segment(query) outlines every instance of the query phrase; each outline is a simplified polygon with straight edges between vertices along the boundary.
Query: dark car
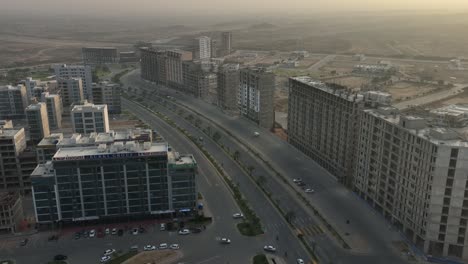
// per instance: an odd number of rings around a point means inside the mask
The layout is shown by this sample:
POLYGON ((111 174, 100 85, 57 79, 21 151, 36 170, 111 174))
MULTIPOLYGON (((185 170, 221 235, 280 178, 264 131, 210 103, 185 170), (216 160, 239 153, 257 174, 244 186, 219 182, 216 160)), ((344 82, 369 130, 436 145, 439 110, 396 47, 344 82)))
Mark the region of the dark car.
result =
POLYGON ((75 239, 80 239, 81 235, 81 233, 80 232, 76 232, 74 236, 75 239))
POLYGON ((28 243, 28 239, 26 239, 28 238, 24 239, 20 242, 20 246, 24 246, 28 243))
POLYGON ((146 230, 142 227, 140 227, 138 231, 140 233, 144 233, 145 231, 146 230))
POLYGON ((54 260, 56 261, 60 261, 68 259, 67 258, 67 256, 65 255, 60 254, 55 256, 54 255, 54 260))
POLYGON ((199 233, 203 230, 200 228, 192 228, 190 229, 192 233, 199 233))
POLYGON ((119 235, 117 236, 123 236, 124 231, 122 230, 124 229, 119 229, 117 234, 119 235))

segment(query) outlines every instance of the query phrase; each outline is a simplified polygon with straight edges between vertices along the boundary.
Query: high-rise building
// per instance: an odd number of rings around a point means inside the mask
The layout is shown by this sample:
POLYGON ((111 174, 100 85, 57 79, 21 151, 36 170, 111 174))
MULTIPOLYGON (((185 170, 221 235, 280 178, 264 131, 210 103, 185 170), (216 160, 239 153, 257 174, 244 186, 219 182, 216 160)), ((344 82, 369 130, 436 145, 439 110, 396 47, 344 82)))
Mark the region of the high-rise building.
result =
POLYGON ((166 53, 164 50, 159 50, 151 48, 144 47, 140 48, 141 58, 140 64, 141 66, 141 78, 161 85, 167 85, 166 53))
POLYGON ((69 78, 67 79, 59 79, 57 80, 60 93, 62 97, 62 109, 68 111, 71 106, 78 103, 82 102, 84 99, 83 88, 82 83, 82 79, 78 78, 69 78))
POLYGON ((25 108, 27 107, 28 103, 26 88, 24 85, 19 85, 15 87, 8 85, 6 86, 0 86, 0 119, 20 119, 25 117, 25 108))
POLYGON ((232 33, 230 32, 222 32, 221 35, 221 50, 223 57, 232 53, 232 43, 231 45, 232 39, 232 33))
POLYGON ((29 99, 30 100, 34 97, 33 93, 33 89, 38 86, 42 82, 39 80, 35 80, 31 77, 27 77, 26 79, 21 81, 21 83, 25 85, 26 89, 26 91, 28 99, 28 103, 30 102, 29 99))
POLYGON ((179 213, 187 213, 196 210, 197 193, 196 182, 197 164, 192 155, 180 155, 168 151, 167 143, 157 143, 128 141, 103 144, 97 146, 61 148, 53 157, 52 161, 38 166, 32 175, 33 191, 37 223, 48 223, 57 221, 74 222, 89 220, 118 219, 124 217, 146 217, 150 218, 165 214, 179 213))
POLYGON ((86 65, 93 65, 110 64, 119 63, 119 54, 116 47, 85 47, 83 48, 82 49, 82 55, 83 63, 86 65))
POLYGON ((195 44, 194 55, 196 59, 204 60, 207 59, 211 58, 211 38, 210 38, 206 36, 202 36, 195 39, 195 44))
POLYGON ((182 65, 184 61, 192 61, 192 52, 185 51, 181 50, 169 50, 165 52, 166 62, 167 84, 170 87, 178 89, 183 89, 183 69, 182 65))
POLYGON ((274 122, 274 101, 275 79, 275 75, 271 72, 269 72, 262 68, 249 68, 240 70, 240 85, 238 91, 238 106, 241 115, 255 122, 260 126, 269 129, 273 128, 274 122))
POLYGON ((97 105, 90 103, 86 102, 82 105, 75 105, 71 111, 72 124, 74 133, 78 133, 89 134, 94 132, 98 133, 105 132, 109 132, 109 125, 108 112, 107 105, 97 105))
POLYGON ((48 117, 47 108, 46 104, 41 102, 42 103, 37 103, 29 105, 26 109, 26 114, 28 125, 28 129, 31 141, 37 143, 45 137, 49 136, 50 134, 48 117))
MULTIPOLYGON (((84 97, 83 99, 87 99, 92 100, 91 95, 92 97, 92 70, 91 66, 87 65, 69 65, 64 64, 60 65, 55 65, 53 66, 55 73, 57 81, 60 79, 64 79, 79 78, 82 80, 83 93, 84 97)), ((64 97, 62 93, 62 99, 64 97)), ((60 87, 57 88, 60 89, 60 87)))
POLYGON ((4 233, 6 232, 15 233, 19 231, 18 229, 20 225, 24 218, 24 216, 22 204, 22 200, 19 191, 0 191, 0 232, 4 233))
POLYGON ((210 43, 211 49, 211 58, 217 58, 220 52, 219 51, 218 43, 217 40, 213 39, 211 39, 211 45, 210 43))
POLYGON ((25 182, 18 168, 19 166, 18 156, 26 150, 26 137, 25 132, 23 128, 19 129, 8 128, 6 129, 0 129, 0 189, 5 190, 22 190, 29 187, 25 182))
POLYGON ((37 86, 32 89, 31 97, 30 99, 30 103, 34 102, 35 101, 41 100, 42 93, 48 92, 48 87, 45 85, 40 85, 42 86, 37 86))
POLYGON ((390 107, 382 107, 375 109, 367 109, 363 111, 359 127, 360 131, 359 147, 355 153, 358 159, 354 182, 355 191, 398 227, 419 247, 427 254, 435 256, 453 256, 468 260, 468 234, 467 230, 468 220, 468 148, 467 127, 460 128, 442 127, 437 125, 437 120, 432 120, 417 116, 400 115, 397 109, 390 107))
POLYGON ((49 128, 50 130, 63 128, 62 127, 62 104, 60 96, 56 94, 50 94, 48 92, 41 94, 41 101, 45 103, 47 107, 47 113, 49 124, 49 128))
POLYGON ((199 61, 195 62, 190 61, 188 62, 184 62, 183 66, 184 84, 184 91, 197 97, 209 103, 217 105, 217 76, 215 73, 207 72, 202 69, 202 65, 199 61))
POLYGON ((295 77, 289 79, 288 124, 288 142, 313 159, 321 166, 326 169, 342 183, 351 186, 356 160, 356 153, 359 128, 360 112, 365 106, 365 94, 354 93, 342 86, 320 82, 308 77, 295 77))
POLYGON ((121 88, 119 84, 113 83, 106 81, 98 83, 93 83, 93 104, 99 105, 106 104, 108 108, 108 112, 111 114, 121 114, 121 88))
POLYGON ((218 105, 222 110, 229 111, 233 111, 238 110, 237 102, 237 98, 240 80, 240 75, 239 64, 225 64, 222 68, 217 74, 217 87, 218 105))

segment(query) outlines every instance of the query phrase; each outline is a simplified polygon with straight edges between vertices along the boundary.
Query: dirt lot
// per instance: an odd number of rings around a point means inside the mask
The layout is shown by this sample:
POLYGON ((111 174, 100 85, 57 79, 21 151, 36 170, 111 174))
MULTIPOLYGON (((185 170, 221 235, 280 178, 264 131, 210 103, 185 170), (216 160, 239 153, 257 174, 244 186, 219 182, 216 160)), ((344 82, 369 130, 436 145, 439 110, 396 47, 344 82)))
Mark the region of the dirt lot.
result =
POLYGON ((371 82, 371 79, 366 77, 350 76, 348 77, 347 77, 328 78, 324 80, 326 82, 335 83, 349 88, 355 90, 360 90, 361 87, 367 85, 371 82))
POLYGON ((412 97, 417 96, 421 96, 437 89, 437 87, 433 85, 424 84, 420 84, 405 82, 399 82, 385 88, 384 92, 385 91, 391 94, 394 100, 402 100, 409 99, 412 97))
POLYGON ((181 251, 159 250, 157 251, 145 251, 138 254, 124 262, 121 264, 154 264, 158 263, 159 264, 169 264, 176 263, 176 261, 180 259, 183 255, 181 251))
POLYGON ((426 105, 426 107, 431 109, 443 107, 448 105, 457 104, 468 104, 468 89, 466 89, 463 93, 457 94, 457 95, 435 103, 428 105, 426 105))

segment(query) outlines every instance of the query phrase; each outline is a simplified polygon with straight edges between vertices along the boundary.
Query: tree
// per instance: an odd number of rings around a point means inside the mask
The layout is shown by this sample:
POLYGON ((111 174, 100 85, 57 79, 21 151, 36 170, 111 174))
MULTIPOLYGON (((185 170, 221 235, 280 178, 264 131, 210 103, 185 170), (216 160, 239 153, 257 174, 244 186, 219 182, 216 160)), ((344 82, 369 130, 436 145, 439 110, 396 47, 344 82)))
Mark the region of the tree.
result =
POLYGON ((236 150, 233 155, 233 159, 236 161, 238 161, 240 157, 240 152, 237 150, 236 150))
POLYGON ((201 119, 197 118, 195 120, 195 126, 198 128, 200 128, 202 123, 201 119))
POLYGON ((216 143, 217 142, 221 139, 221 134, 217 131, 213 134, 213 139, 216 143))
POLYGON ((288 223, 292 223, 292 220, 293 222, 296 216, 295 212, 291 210, 287 212, 285 216, 288 222, 288 223))

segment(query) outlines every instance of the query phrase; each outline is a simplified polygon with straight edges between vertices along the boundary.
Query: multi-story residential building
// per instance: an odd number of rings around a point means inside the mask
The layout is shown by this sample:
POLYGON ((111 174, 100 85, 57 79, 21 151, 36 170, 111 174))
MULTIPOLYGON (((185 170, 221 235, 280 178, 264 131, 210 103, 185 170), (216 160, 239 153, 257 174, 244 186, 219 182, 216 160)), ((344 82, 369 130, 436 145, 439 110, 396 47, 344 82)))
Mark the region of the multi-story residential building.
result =
POLYGON ((209 103, 217 105, 218 98, 217 97, 217 76, 215 73, 207 72, 202 69, 202 65, 199 61, 195 62, 190 61, 188 62, 184 62, 183 67, 184 87, 184 91, 197 97, 209 103))
MULTIPOLYGON (((366 97, 370 100, 371 95, 376 95, 375 102, 380 98, 375 92, 364 94, 351 92, 345 87, 333 84, 326 84, 308 77, 289 78, 288 124, 288 142, 313 159, 321 166, 326 169, 342 183, 351 186, 356 162, 356 153, 359 128, 360 112, 365 106, 366 97)), ((380 96, 389 99, 390 95, 381 93, 380 96)))
POLYGON ((232 43, 231 45, 232 39, 232 33, 230 32, 222 32, 221 35, 221 50, 223 57, 232 53, 232 43))
POLYGON ((26 91, 28 99, 28 103, 30 102, 29 99, 30 100, 34 97, 33 93, 33 89, 38 86, 42 82, 39 80, 35 80, 31 77, 27 77, 26 79, 21 81, 20 83, 24 85, 26 87, 26 91))
POLYGON ((99 105, 106 104, 108 108, 108 112, 111 114, 121 114, 121 88, 119 84, 113 83, 106 81, 104 81, 97 84, 93 82, 93 103, 99 105))
POLYGON ((48 223, 57 221, 72 222, 105 219, 156 217, 157 215, 196 211, 197 191, 195 180, 197 169, 197 165, 192 155, 178 155, 174 153, 168 153, 167 143, 159 143, 126 141, 87 147, 72 147, 59 149, 50 162, 38 166, 32 175, 34 200, 36 213, 36 219, 38 223, 48 223))
POLYGON ((89 134, 94 132, 98 133, 105 132, 109 132, 109 122, 107 105, 97 105, 90 103, 86 102, 82 105, 75 105, 71 111, 72 122, 73 132, 78 133, 89 134))
POLYGON ((273 128, 274 122, 274 101, 275 77, 273 73, 269 72, 262 68, 248 68, 240 70, 240 85, 238 91, 238 105, 240 114, 255 122, 260 126, 269 129, 273 128))
POLYGON ((195 39, 194 51, 194 55, 195 59, 205 60, 211 58, 211 38, 206 36, 202 36, 195 39))
POLYGON ((31 141, 37 143, 45 137, 49 136, 50 134, 48 117, 47 108, 46 104, 41 102, 42 103, 37 103, 29 105, 26 109, 26 114, 28 126, 29 136, 31 141))
POLYGON ((141 67, 141 78, 162 85, 167 85, 166 53, 164 50, 159 50, 151 48, 144 47, 140 49, 141 59, 140 63, 141 67))
POLYGON ((49 124, 49 128, 50 130, 63 128, 62 127, 62 102, 60 96, 56 94, 49 94, 49 92, 48 92, 41 94, 41 101, 45 103, 47 107, 47 113, 49 124))
POLYGON ((57 151, 57 144, 62 141, 64 137, 63 133, 52 133, 47 137, 45 137, 37 144, 36 148, 36 152, 37 164, 44 164, 48 161, 51 161, 53 156, 57 151))
POLYGON ((166 76, 168 86, 177 89, 183 89, 183 69, 182 65, 184 61, 192 61, 192 53, 187 51, 177 50, 169 50, 165 52, 166 62, 166 67, 167 78, 166 76))
POLYGON ((83 63, 86 65, 93 65, 110 64, 119 63, 119 54, 116 47, 85 47, 83 48, 82 49, 82 55, 83 63))
POLYGON ((59 79, 57 80, 60 93, 62 97, 62 108, 65 112, 65 110, 69 111, 69 108, 75 104, 77 104, 83 101, 84 99, 83 87, 82 83, 82 79, 78 78, 70 78, 66 79, 59 79))
POLYGON ((211 45, 210 43, 211 49, 211 58, 215 58, 218 57, 219 51, 218 45, 218 41, 214 39, 211 39, 211 45))
POLYGON ((5 233, 3 232, 8 232, 15 233, 19 231, 18 229, 21 223, 24 218, 24 216, 21 197, 18 191, 0 191, 0 232, 5 233))
POLYGON ((30 103, 37 101, 41 99, 42 93, 48 92, 48 87, 45 85, 40 85, 42 86, 37 86, 32 89, 31 97, 30 99, 30 103))
POLYGON ((238 110, 237 102, 237 98, 240 81, 240 77, 239 64, 225 64, 222 68, 217 74, 217 86, 218 106, 223 110, 230 112, 238 110))
POLYGON ((25 108, 27 107, 28 103, 26 88, 24 85, 19 85, 15 87, 8 85, 6 86, 0 86, 0 119, 20 119, 25 117, 25 108))
MULTIPOLYGON (((82 86, 84 98, 82 99, 87 99, 92 100, 91 95, 92 97, 92 70, 91 66, 87 65, 69 65, 64 64, 60 65, 55 65, 53 66, 55 73, 57 81, 60 79, 64 79, 79 78, 82 80, 82 86)), ((65 96, 62 94, 62 99, 65 96)), ((53 89, 49 86, 50 90, 53 89)), ((61 86, 58 83, 57 86, 61 86)), ((60 87, 57 88, 60 90, 60 87)))
POLYGON ((18 156, 23 153, 26 149, 26 137, 24 128, 18 129, 9 128, 0 129, 0 189, 5 190, 22 190, 29 187, 25 182, 19 170, 19 163, 18 156))
POLYGON ((123 64, 126 63, 135 63, 139 62, 139 58, 138 54, 134 51, 128 51, 124 52, 119 52, 119 63, 123 64))
POLYGON ((400 115, 397 109, 390 107, 363 110, 360 126, 359 147, 356 152, 358 159, 354 182, 354 189, 363 198, 371 204, 388 219, 401 228, 408 237, 427 254, 438 256, 454 256, 468 260, 468 148, 467 127, 461 128, 439 127, 437 123, 418 116, 400 115))

